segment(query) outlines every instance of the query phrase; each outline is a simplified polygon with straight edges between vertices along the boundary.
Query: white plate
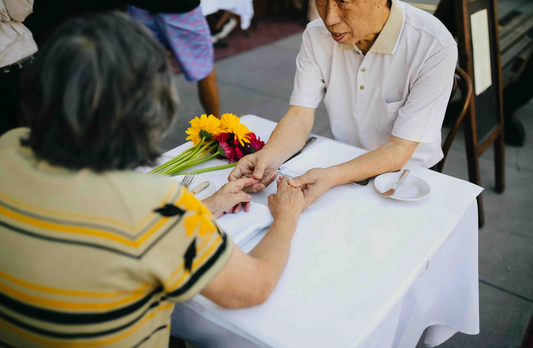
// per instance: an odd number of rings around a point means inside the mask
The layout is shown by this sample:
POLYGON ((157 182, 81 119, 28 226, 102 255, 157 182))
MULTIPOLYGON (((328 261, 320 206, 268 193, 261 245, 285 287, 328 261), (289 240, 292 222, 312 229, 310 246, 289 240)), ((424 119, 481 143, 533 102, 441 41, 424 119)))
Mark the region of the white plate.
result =
MULTIPOLYGON (((410 173, 398 186, 393 195, 388 198, 405 201, 414 201, 426 198, 431 193, 431 189, 428 183, 422 179, 410 173)), ((387 191, 393 187, 400 177, 401 172, 396 173, 389 173, 383 174, 377 177, 374 182, 374 185, 378 192, 383 193, 387 191)))
MULTIPOLYGON (((216 192, 216 187, 215 183, 206 176, 202 174, 197 174, 188 188, 190 192, 191 191, 203 182, 208 181, 210 182, 210 185, 196 196, 199 200, 202 200, 212 195, 216 192)), ((175 176, 171 178, 181 183, 182 180, 184 179, 185 175, 178 175, 180 176, 175 176)))

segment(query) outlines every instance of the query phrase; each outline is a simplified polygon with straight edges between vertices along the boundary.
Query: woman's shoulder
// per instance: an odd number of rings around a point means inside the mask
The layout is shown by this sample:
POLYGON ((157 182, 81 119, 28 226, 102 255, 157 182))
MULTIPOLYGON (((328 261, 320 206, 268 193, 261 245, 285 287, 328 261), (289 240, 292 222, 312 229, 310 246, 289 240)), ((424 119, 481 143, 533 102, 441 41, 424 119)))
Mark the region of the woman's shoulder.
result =
POLYGON ((27 128, 17 128, 4 133, 0 138, 0 151, 7 149, 7 148, 18 147, 20 146, 20 140, 27 137, 31 131, 27 128))

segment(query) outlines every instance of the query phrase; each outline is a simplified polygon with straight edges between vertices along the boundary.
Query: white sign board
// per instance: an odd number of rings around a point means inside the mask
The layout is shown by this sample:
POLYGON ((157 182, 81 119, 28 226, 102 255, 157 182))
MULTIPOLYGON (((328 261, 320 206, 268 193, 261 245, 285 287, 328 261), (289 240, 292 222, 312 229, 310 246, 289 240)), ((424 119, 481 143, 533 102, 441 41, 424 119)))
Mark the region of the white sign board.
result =
POLYGON ((484 9, 471 15, 471 19, 470 21, 471 25, 473 49, 474 76, 475 92, 476 96, 480 94, 492 85, 492 79, 489 36, 488 19, 488 14, 486 9, 484 9))

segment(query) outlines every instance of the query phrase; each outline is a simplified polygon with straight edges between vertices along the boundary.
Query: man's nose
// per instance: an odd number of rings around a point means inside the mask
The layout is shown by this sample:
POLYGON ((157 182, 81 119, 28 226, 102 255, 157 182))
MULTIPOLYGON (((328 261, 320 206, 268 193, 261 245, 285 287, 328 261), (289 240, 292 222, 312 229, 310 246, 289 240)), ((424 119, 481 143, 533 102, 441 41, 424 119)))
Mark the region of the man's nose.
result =
POLYGON ((338 6, 336 0, 328 0, 326 10, 325 22, 326 26, 331 26, 339 23, 340 21, 339 7, 338 6))

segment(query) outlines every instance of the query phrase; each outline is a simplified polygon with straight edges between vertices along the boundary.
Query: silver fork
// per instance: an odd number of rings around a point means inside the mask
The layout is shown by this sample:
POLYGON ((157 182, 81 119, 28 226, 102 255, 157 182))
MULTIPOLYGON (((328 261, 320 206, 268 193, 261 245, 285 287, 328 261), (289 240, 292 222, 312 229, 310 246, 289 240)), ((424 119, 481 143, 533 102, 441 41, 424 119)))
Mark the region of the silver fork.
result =
POLYGON ((185 176, 181 183, 184 187, 189 187, 193 181, 196 175, 196 173, 194 172, 187 172, 185 176))

